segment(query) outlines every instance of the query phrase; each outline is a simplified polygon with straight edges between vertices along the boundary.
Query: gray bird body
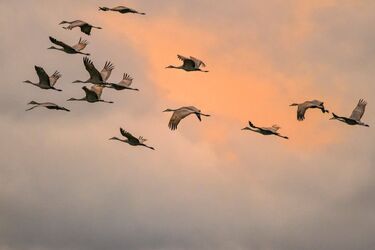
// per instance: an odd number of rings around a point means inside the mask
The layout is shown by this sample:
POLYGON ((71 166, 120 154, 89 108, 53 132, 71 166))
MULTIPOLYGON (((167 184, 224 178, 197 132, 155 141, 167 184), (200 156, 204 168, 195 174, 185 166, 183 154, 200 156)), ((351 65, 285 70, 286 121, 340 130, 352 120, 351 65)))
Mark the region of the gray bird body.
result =
POLYGON ((122 128, 120 128, 120 132, 122 136, 126 138, 127 139, 121 139, 117 137, 113 137, 109 139, 111 140, 115 140, 123 142, 128 144, 132 146, 142 146, 148 148, 152 150, 156 150, 153 148, 143 143, 147 141, 148 140, 141 136, 137 138, 130 133, 126 131, 122 128))
POLYGON ((306 101, 303 103, 298 104, 296 103, 291 104, 290 106, 298 106, 297 113, 297 119, 298 121, 302 121, 305 120, 305 114, 308 109, 319 109, 323 112, 321 113, 329 113, 329 111, 325 109, 324 104, 324 102, 317 100, 314 100, 310 101, 306 101))
POLYGON ((87 57, 84 57, 83 60, 86 71, 89 73, 90 77, 89 79, 85 81, 77 80, 72 83, 89 83, 101 85, 106 85, 106 81, 108 80, 114 68, 114 65, 109 61, 106 62, 101 72, 98 71, 91 60, 87 57))
POLYGON ((66 44, 52 37, 49 37, 50 41, 54 44, 59 46, 62 48, 59 48, 52 46, 47 49, 52 49, 62 51, 68 54, 80 54, 88 56, 90 55, 89 53, 85 53, 81 52, 88 44, 89 43, 85 40, 83 40, 80 38, 78 43, 76 45, 72 46, 66 44))
POLYGON ((241 130, 248 130, 264 135, 268 136, 269 135, 273 135, 286 139, 290 139, 286 136, 281 135, 278 131, 281 128, 277 125, 273 125, 272 127, 258 127, 254 125, 250 120, 249 123, 249 127, 246 127, 241 130))
POLYGON ((81 31, 82 32, 88 35, 92 34, 91 33, 92 28, 101 29, 103 28, 95 26, 94 26, 84 21, 78 20, 74 20, 76 21, 62 21, 60 24, 60 25, 65 24, 70 24, 67 26, 62 28, 69 30, 71 30, 75 28, 79 27, 81 31))
POLYGON ((99 10, 104 11, 111 11, 118 12, 122 14, 132 13, 133 14, 137 14, 144 15, 146 14, 142 12, 138 12, 137 10, 123 6, 118 6, 113 8, 103 7, 99 7, 99 10))
POLYGON ((105 87, 110 88, 117 90, 117 91, 126 90, 130 90, 139 91, 139 89, 130 87, 131 86, 133 82, 133 78, 131 78, 128 74, 124 73, 123 78, 119 83, 110 83, 105 87))
POLYGON ((347 117, 339 116, 332 112, 333 116, 331 119, 332 120, 337 120, 341 122, 343 122, 349 125, 358 125, 362 126, 369 127, 369 125, 361 121, 366 109, 367 103, 365 100, 361 99, 360 99, 356 107, 353 111, 350 117, 347 117))
POLYGON ((176 109, 167 109, 164 111, 162 112, 173 112, 172 117, 171 117, 168 125, 171 130, 176 130, 181 120, 192 114, 195 114, 197 118, 201 121, 201 116, 205 116, 208 117, 211 115, 205 114, 204 114, 197 108, 193 106, 189 106, 187 107, 183 107, 176 109))
POLYGON ((180 66, 176 66, 170 65, 165 68, 179 69, 184 70, 188 72, 195 71, 206 72, 210 72, 208 71, 202 70, 201 67, 206 67, 206 64, 202 61, 201 60, 194 57, 189 57, 189 58, 179 55, 177 55, 178 59, 182 61, 183 63, 184 64, 180 66))
POLYGON ((85 91, 85 97, 79 99, 75 98, 71 98, 67 101, 85 101, 91 103, 103 102, 104 103, 114 103, 111 101, 106 101, 101 99, 102 92, 104 87, 99 85, 93 85, 90 90, 85 86, 81 88, 85 91))
POLYGON ((57 71, 56 71, 50 76, 48 76, 48 75, 42 67, 38 66, 34 66, 34 67, 39 79, 39 81, 38 83, 34 83, 28 80, 24 81, 24 83, 28 83, 43 89, 49 90, 49 89, 57 91, 63 91, 54 87, 59 78, 61 78, 61 74, 57 71))
POLYGON ((62 107, 54 103, 48 102, 40 103, 35 101, 31 101, 28 105, 32 105, 34 106, 30 108, 25 111, 29 111, 33 109, 42 107, 51 110, 60 110, 70 112, 70 110, 64 107, 62 107))

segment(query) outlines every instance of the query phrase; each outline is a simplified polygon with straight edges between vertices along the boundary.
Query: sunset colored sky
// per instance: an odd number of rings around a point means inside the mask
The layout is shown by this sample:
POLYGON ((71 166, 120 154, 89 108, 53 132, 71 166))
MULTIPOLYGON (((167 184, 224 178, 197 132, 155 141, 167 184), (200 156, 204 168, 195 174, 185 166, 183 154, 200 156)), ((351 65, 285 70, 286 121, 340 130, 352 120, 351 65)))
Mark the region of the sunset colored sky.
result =
POLYGON ((364 250, 375 249, 375 116, 375 2, 368 0, 269 0, 265 1, 245 0, 220 1, 200 0, 164 0, 94 1, 52 0, 10 1, 0 0, 0 71, 2 75, 0 97, 0 250, 292 250, 364 250), (111 104, 67 103, 67 98, 83 96, 82 84, 72 84, 74 80, 88 78, 80 55, 70 55, 46 49, 51 46, 48 35, 74 45, 82 37, 91 42, 85 50, 100 70, 108 59, 116 66, 110 80, 117 83, 125 72, 134 77, 134 85, 140 92, 104 90, 103 99, 116 102, 111 104), (330 115, 309 109, 305 122, 296 121, 296 108, 288 105, 314 99, 323 100, 328 110, 348 117, 361 97, 369 102, 363 119, 371 128, 353 127, 329 119, 330 115), (200 122, 194 117, 185 118, 174 133, 168 129, 169 113, 162 113, 165 109, 193 105, 212 115, 200 122), (50 92, 22 83, 26 79, 37 81, 34 65, 42 66, 49 74, 57 70, 63 74, 57 85, 63 92, 50 92), (146 138, 156 151, 133 147, 107 140, 119 134, 119 126, 146 138), (169 65, 180 65, 177 54, 197 57, 206 62, 209 73, 189 72, 164 68, 169 65), (249 120, 260 126, 280 125, 282 134, 289 136, 289 140, 242 131, 249 120), (62 29, 59 22, 80 19, 104 28, 87 36, 76 29, 70 31, 62 29), (69 108, 72 112, 57 112, 41 109, 25 112, 27 102, 32 101, 51 101, 69 108), (99 6, 113 6, 124 5, 146 12, 145 16, 98 11, 99 6))

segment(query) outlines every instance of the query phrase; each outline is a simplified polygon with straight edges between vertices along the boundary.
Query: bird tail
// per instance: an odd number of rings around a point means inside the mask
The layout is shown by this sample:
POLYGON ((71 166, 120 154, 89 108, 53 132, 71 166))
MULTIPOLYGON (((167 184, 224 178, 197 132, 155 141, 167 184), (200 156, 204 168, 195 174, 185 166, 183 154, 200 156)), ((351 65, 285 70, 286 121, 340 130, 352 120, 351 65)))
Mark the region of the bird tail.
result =
POLYGON ((146 15, 146 13, 142 12, 138 12, 138 14, 142 15, 146 15))
POLYGON ((104 11, 108 11, 111 10, 107 7, 99 7, 99 10, 104 11))

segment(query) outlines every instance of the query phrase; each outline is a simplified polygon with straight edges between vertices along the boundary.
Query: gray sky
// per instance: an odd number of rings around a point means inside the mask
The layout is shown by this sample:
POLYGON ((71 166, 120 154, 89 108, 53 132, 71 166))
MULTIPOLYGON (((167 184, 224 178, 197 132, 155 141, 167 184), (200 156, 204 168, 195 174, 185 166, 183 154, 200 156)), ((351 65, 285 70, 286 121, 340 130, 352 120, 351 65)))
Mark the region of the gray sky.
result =
POLYGON ((0 96, 0 153, 0 250, 98 250, 102 249, 153 250, 366 250, 375 248, 373 233, 375 229, 375 146, 374 86, 375 4, 371 1, 321 1, 271 0, 266 2, 238 0, 230 1, 128 1, 121 3, 146 12, 146 16, 122 15, 97 11, 98 6, 117 6, 117 1, 0 1, 0 71, 3 75, 0 96), (50 35, 73 45, 81 36, 91 42, 86 48, 98 69, 109 59, 115 66, 111 79, 118 82, 125 71, 135 78, 134 87, 141 89, 140 93, 104 91, 103 99, 115 101, 114 105, 65 102, 69 97, 83 97, 82 85, 70 83, 76 79, 87 80, 81 57, 48 50, 50 35), (373 127, 351 127, 329 120, 329 116, 311 110, 303 124, 295 120, 295 111, 288 104, 316 98, 324 100, 329 110, 348 116, 360 98, 365 98, 369 103, 363 119, 373 127), (186 105, 195 105, 213 116, 199 123, 191 117, 183 121, 177 132, 170 132, 167 127, 169 116, 160 111, 186 105), (44 91, 22 83, 26 79, 37 81, 34 65, 43 66, 48 74, 58 70, 64 75, 57 84, 62 93, 44 91), (209 74, 191 74, 163 69, 170 64, 179 64, 175 54, 198 56, 207 62, 209 74), (156 152, 108 141, 111 136, 119 136, 119 126, 149 139, 148 144, 157 148, 156 152), (249 119, 263 126, 280 123, 282 133, 291 137, 290 141, 241 132, 249 119), (68 31, 58 26, 59 21, 81 19, 104 28, 93 32, 89 37, 76 30, 68 31), (30 100, 55 102, 71 109, 71 113, 44 110, 24 111, 30 100))

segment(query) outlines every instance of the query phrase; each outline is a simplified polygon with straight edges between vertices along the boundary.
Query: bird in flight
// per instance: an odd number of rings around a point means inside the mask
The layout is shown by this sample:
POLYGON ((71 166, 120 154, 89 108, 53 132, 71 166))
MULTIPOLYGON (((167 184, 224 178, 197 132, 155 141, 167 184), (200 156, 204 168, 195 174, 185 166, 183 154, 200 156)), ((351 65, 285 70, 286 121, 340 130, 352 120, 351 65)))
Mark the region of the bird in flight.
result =
POLYGON ((193 106, 188 106, 190 107, 183 107, 176 109, 167 109, 162 112, 173 112, 172 117, 171 117, 168 125, 171 130, 176 130, 181 120, 188 116, 192 114, 195 114, 197 118, 201 121, 201 116, 205 116, 207 117, 211 116, 207 114, 203 114, 200 110, 193 106))
POLYGON ((113 8, 103 7, 99 7, 99 10, 104 11, 111 11, 118 12, 122 14, 131 13, 136 14, 145 15, 145 13, 136 11, 136 10, 123 6, 118 6, 113 8))
POLYGON ((40 103, 38 102, 32 101, 27 104, 29 105, 33 105, 32 107, 26 110, 27 111, 29 111, 35 108, 43 107, 48 109, 51 110, 60 110, 70 112, 70 110, 66 108, 59 106, 56 104, 49 102, 40 103))
POLYGON ((285 139, 289 139, 287 136, 283 136, 278 133, 278 131, 281 127, 277 126, 279 125, 274 125, 271 127, 258 127, 254 125, 250 120, 249 123, 249 127, 246 127, 241 130, 248 130, 264 135, 274 135, 285 139))
POLYGON ((331 120, 337 120, 341 122, 343 122, 349 125, 358 125, 362 126, 369 127, 369 125, 362 122, 361 119, 363 116, 364 115, 367 103, 365 100, 361 99, 360 99, 356 107, 349 118, 336 115, 335 113, 332 113, 333 117, 332 116, 331 120))
POLYGON ((122 90, 126 90, 124 89, 138 91, 140 90, 136 88, 131 88, 130 86, 132 85, 133 79, 129 75, 125 73, 123 76, 123 79, 118 83, 108 83, 110 84, 105 86, 108 88, 112 88, 119 91, 122 90))
POLYGON ((48 76, 48 75, 42 67, 36 66, 34 67, 37 73, 39 80, 39 82, 38 83, 34 83, 28 80, 24 81, 24 83, 28 83, 38 87, 42 89, 51 89, 57 91, 62 91, 61 89, 57 89, 54 87, 56 83, 61 76, 61 74, 57 71, 56 71, 50 76, 48 76))
POLYGON ((102 85, 100 84, 105 84, 111 74, 113 69, 114 69, 114 65, 109 61, 106 62, 101 72, 98 71, 91 60, 87 57, 84 57, 83 60, 85 68, 88 72, 90 76, 91 77, 87 80, 85 81, 77 80, 72 83, 90 83, 97 84, 102 85))
POLYGON ((128 144, 132 146, 142 146, 148 148, 152 150, 154 150, 156 149, 145 144, 144 143, 148 140, 141 136, 137 138, 130 133, 126 131, 122 128, 120 128, 120 133, 123 134, 121 135, 127 139, 121 139, 117 137, 113 137, 108 140, 115 140, 123 142, 128 144))
POLYGON ((323 112, 321 113, 329 113, 329 111, 325 109, 324 104, 324 102, 316 100, 311 100, 313 101, 306 101, 300 104, 296 103, 291 104, 290 106, 298 106, 297 111, 297 119, 298 121, 302 121, 305 120, 305 114, 308 109, 319 109, 323 112))
POLYGON ((69 30, 71 30, 77 27, 79 27, 81 31, 82 32, 88 35, 92 34, 91 33, 92 28, 101 29, 103 28, 95 26, 94 26, 86 22, 80 20, 77 20, 73 21, 63 21, 58 25, 66 24, 70 24, 67 26, 62 28, 69 30))
POLYGON ((104 86, 98 85, 93 85, 90 89, 85 86, 81 88, 85 91, 85 97, 78 99, 74 98, 70 98, 70 99, 66 101, 86 101, 90 103, 102 102, 105 103, 114 103, 111 101, 106 101, 101 99, 101 97, 103 90, 104 86))
POLYGON ((182 61, 183 63, 184 64, 180 66, 176 66, 170 65, 165 68, 180 69, 190 72, 191 71, 210 72, 208 71, 202 70, 201 67, 206 67, 206 64, 202 61, 201 60, 194 57, 189 57, 189 58, 179 55, 177 55, 178 59, 182 61))
POLYGON ((88 41, 84 40, 83 41, 81 37, 76 45, 72 46, 70 46, 52 37, 49 37, 50 41, 54 44, 59 46, 62 48, 59 48, 52 46, 47 49, 53 49, 62 51, 68 54, 82 54, 87 56, 91 55, 88 53, 86 53, 80 52, 88 45, 88 41))

